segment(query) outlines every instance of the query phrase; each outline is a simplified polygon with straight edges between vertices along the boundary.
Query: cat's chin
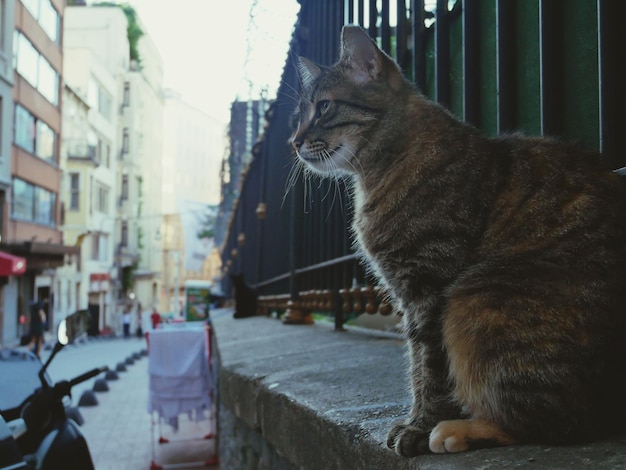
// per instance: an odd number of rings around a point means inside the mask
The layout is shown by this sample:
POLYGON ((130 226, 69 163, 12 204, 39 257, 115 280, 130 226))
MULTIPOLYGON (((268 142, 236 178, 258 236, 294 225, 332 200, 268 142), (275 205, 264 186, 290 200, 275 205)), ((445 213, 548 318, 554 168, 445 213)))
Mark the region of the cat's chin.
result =
POLYGON ((300 160, 306 164, 308 168, 317 174, 328 177, 334 177, 350 175, 356 173, 354 165, 351 157, 352 153, 344 146, 340 146, 323 157, 315 156, 309 156, 305 153, 297 153, 300 160))
POLYGON ((315 173, 321 176, 326 177, 339 177, 348 175, 353 174, 353 172, 339 167, 335 164, 327 160, 321 159, 301 159, 307 166, 310 169, 315 173))

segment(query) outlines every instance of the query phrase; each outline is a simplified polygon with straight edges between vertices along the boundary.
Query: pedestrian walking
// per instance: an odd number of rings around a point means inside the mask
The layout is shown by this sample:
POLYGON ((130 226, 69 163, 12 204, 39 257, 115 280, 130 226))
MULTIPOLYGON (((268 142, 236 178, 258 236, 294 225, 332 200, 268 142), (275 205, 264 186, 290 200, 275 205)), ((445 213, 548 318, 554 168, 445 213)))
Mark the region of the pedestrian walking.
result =
POLYGON ((154 307, 151 316, 152 327, 153 329, 157 329, 159 324, 161 321, 161 317, 159 313, 158 312, 156 307, 154 307))
POLYGON ((30 328, 29 332, 31 337, 31 343, 32 347, 31 349, 38 358, 43 343, 44 326, 46 322, 46 317, 43 304, 40 300, 34 300, 29 304, 30 324, 30 328))
POLYGON ((123 325, 123 330, 124 338, 129 338, 130 336, 130 329, 132 320, 132 316, 131 311, 132 307, 130 305, 126 307, 125 308, 122 319, 123 325))
POLYGON ((136 335, 139 339, 143 336, 142 321, 142 307, 141 303, 138 303, 137 310, 137 320, 136 335))

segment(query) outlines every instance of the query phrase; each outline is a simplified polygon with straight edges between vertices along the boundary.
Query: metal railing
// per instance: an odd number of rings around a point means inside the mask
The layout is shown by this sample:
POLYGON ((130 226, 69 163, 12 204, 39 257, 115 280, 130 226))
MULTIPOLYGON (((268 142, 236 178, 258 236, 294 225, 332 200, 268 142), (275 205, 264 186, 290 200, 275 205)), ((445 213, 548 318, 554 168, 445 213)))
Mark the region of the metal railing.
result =
POLYGON ((423 93, 447 107, 456 115, 491 135, 516 129, 528 134, 559 135, 600 151, 616 168, 626 166, 626 94, 620 84, 626 83, 624 60, 617 45, 625 42, 624 31, 616 22, 626 13, 626 3, 609 0, 447 0, 427 1, 303 0, 278 94, 267 114, 268 125, 245 176, 222 250, 225 293, 230 292, 229 273, 243 273, 248 283, 256 287, 261 296, 295 300, 316 291, 323 300, 312 301, 311 308, 332 311, 337 329, 342 326, 344 312, 368 310, 354 287, 365 287, 370 280, 354 254, 349 229, 352 217, 350 194, 341 182, 290 179, 294 156, 287 142, 292 131, 291 120, 299 87, 294 60, 302 55, 321 65, 331 65, 338 57, 340 28, 346 23, 359 23, 391 55, 423 93))

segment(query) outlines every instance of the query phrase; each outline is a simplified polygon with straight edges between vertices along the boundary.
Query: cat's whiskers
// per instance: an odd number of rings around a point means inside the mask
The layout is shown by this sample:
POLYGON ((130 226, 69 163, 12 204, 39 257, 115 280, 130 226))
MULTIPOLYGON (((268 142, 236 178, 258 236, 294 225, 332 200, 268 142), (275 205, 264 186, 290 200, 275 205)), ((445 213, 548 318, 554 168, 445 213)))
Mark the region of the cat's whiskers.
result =
MULTIPOLYGON (((351 158, 347 158, 342 152, 337 154, 354 170, 355 173, 359 174, 364 172, 363 168, 360 162, 357 157, 356 153, 347 147, 342 144, 338 148, 351 155, 351 158), (353 163, 354 162, 358 163, 359 169, 358 169, 353 163), (360 168, 361 171, 359 172, 360 168)), ((337 150, 334 151, 337 153, 337 150)))
POLYGON ((298 159, 294 159, 294 163, 291 167, 289 173, 287 177, 285 187, 285 191, 281 203, 281 208, 283 207, 287 196, 291 188, 296 185, 300 175, 303 171, 306 172, 307 170, 305 164, 298 159))
POLYGON ((305 167, 304 178, 304 186, 303 203, 303 207, 304 213, 309 213, 312 208, 313 202, 312 198, 313 192, 311 188, 312 172, 308 167, 305 167), (307 196, 308 194, 309 201, 308 208, 307 205, 307 196))
MULTIPOLYGON (((302 96, 301 95, 300 90, 295 88, 292 84, 285 80, 281 79, 280 83, 285 86, 288 90, 293 92, 293 96, 287 93, 284 95, 291 99, 297 104, 300 100, 302 96)), ((291 52, 290 54, 294 64, 297 64, 297 56, 291 52)), ((302 89, 302 84, 301 79, 298 75, 300 85, 300 89, 302 89)))
MULTIPOLYGON (((329 165, 329 166, 334 167, 332 171, 332 173, 336 173, 337 171, 336 165, 331 156, 330 152, 327 150, 323 150, 322 152, 325 158, 329 165)), ((325 200, 328 195, 330 191, 330 184, 327 189, 326 194, 323 196, 322 201, 325 200)), ((320 177, 319 182, 318 189, 320 189, 325 179, 321 178, 320 177)))
POLYGON ((333 208, 338 195, 339 201, 339 205, 342 215, 344 215, 344 205, 340 183, 341 180, 345 183, 347 176, 344 172, 340 171, 338 166, 334 159, 330 158, 331 165, 335 167, 333 173, 334 177, 331 179, 333 187, 334 185, 333 197, 325 222, 327 222, 333 208))
POLYGON ((292 85, 288 82, 284 80, 280 82, 287 88, 284 90, 284 95, 295 103, 299 103, 301 99, 301 95, 299 91, 292 85), (289 92, 294 92, 292 93, 287 93, 289 92))

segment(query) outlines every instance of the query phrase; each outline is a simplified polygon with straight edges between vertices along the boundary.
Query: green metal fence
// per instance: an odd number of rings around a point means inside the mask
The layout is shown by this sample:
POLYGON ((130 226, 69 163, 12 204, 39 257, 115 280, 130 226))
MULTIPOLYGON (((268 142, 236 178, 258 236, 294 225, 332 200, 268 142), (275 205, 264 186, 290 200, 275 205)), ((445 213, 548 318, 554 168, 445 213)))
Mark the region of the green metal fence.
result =
POLYGON ((241 272, 265 299, 277 295, 306 303, 308 310, 323 310, 335 315, 337 328, 342 325, 344 313, 381 310, 380 295, 371 303, 367 275, 353 254, 349 226, 352 216, 348 190, 327 180, 307 185, 303 179, 289 180, 294 158, 287 142, 292 130, 291 115, 296 104, 298 87, 294 59, 301 54, 322 65, 330 65, 337 59, 340 27, 346 23, 361 23, 426 95, 448 107, 453 113, 489 134, 518 131, 528 134, 559 136, 603 153, 616 168, 626 166, 626 116, 625 29, 617 23, 626 16, 626 3, 618 0, 392 0, 303 0, 278 95, 268 114, 268 125, 246 174, 222 251, 224 291, 230 292, 229 273, 241 272))

